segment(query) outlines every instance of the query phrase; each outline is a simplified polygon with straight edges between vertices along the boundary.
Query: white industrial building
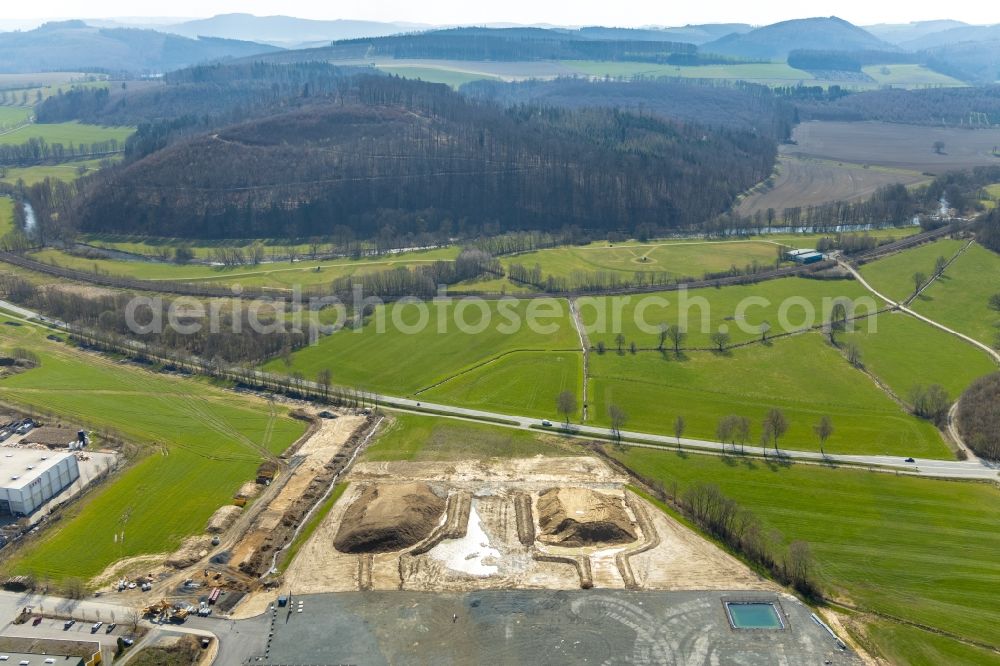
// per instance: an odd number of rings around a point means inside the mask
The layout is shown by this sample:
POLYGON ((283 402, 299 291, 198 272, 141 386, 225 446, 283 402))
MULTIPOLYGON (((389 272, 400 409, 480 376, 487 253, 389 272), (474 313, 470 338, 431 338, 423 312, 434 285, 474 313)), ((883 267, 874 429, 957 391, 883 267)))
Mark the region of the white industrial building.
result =
POLYGON ((73 454, 64 452, 55 452, 44 450, 0 447, 0 515, 25 516, 31 514, 70 485, 80 477, 78 461, 73 454))

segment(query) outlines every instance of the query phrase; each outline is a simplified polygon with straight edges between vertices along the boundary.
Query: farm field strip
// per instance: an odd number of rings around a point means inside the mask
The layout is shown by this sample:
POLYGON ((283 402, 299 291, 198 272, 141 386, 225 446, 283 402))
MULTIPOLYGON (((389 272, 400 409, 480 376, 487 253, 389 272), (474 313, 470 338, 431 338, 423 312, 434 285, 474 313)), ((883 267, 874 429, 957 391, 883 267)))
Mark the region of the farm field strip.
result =
POLYGON ((109 274, 154 281, 200 281, 224 283, 238 283, 249 286, 270 286, 287 290, 294 285, 304 286, 328 283, 338 277, 402 266, 412 266, 442 260, 452 260, 459 250, 417 252, 369 259, 304 260, 295 262, 264 263, 255 267, 241 266, 230 268, 200 264, 179 265, 170 263, 111 259, 91 259, 75 256, 56 249, 46 249, 31 254, 35 260, 78 270, 92 271, 96 268, 109 274))
POLYGON ((864 608, 900 617, 974 640, 1000 646, 1000 599, 992 591, 1000 581, 1000 562, 994 555, 1000 547, 1000 490, 993 484, 964 483, 882 475, 863 471, 777 464, 627 448, 613 454, 646 477, 662 482, 668 490, 676 480, 679 492, 697 481, 717 484, 725 494, 756 514, 767 528, 778 528, 787 541, 802 539, 809 543, 816 562, 816 570, 831 598, 844 598, 864 608))
POLYGON ((932 70, 923 65, 915 64, 889 64, 887 65, 869 65, 861 68, 864 73, 874 79, 877 85, 908 88, 937 87, 947 86, 952 87, 963 87, 967 85, 963 82, 950 76, 932 70))
POLYGON ((370 462, 403 460, 428 461, 498 458, 521 458, 543 455, 549 456, 578 455, 579 451, 558 443, 557 439, 533 431, 500 427, 493 425, 401 412, 396 412, 388 426, 364 452, 363 459, 370 462))
MULTIPOLYGON (((915 311, 970 336, 987 345, 993 345, 1000 337, 1000 315, 989 307, 989 299, 1000 290, 1000 256, 978 244, 974 244, 951 264, 944 273, 923 291, 909 306, 915 311)), ((942 241, 927 248, 918 248, 888 257, 863 267, 861 272, 877 289, 884 289, 894 297, 912 293, 912 274, 917 271, 932 275, 935 258, 942 255, 950 259, 959 241, 942 241)))
POLYGON ((628 414, 628 430, 670 435, 676 416, 685 418, 687 436, 716 441, 716 428, 722 417, 732 414, 749 418, 752 432, 745 444, 756 446, 761 442, 761 422, 769 408, 782 408, 789 422, 789 430, 778 443, 785 448, 806 451, 820 451, 813 427, 823 414, 832 417, 836 432, 826 444, 825 451, 838 454, 876 454, 945 459, 953 458, 937 430, 929 423, 907 414, 864 375, 851 366, 816 333, 808 333, 778 340, 768 346, 758 345, 734 350, 724 355, 707 352, 686 354, 679 361, 669 352, 662 355, 653 352, 592 354, 590 361, 590 413, 595 425, 610 426, 608 408, 615 404, 628 414), (733 378, 748 378, 737 385, 733 378))
POLYGON ((442 83, 457 89, 462 85, 469 82, 479 80, 502 80, 500 76, 467 69, 461 69, 445 66, 437 67, 429 65, 405 65, 397 62, 393 64, 380 64, 377 68, 384 72, 410 79, 417 79, 434 83, 442 83))
POLYGON ((894 184, 914 185, 927 182, 929 178, 918 171, 867 166, 858 164, 784 155, 779 157, 778 172, 771 185, 762 187, 742 199, 735 209, 742 215, 751 215, 773 209, 780 216, 784 208, 813 206, 836 201, 854 201, 869 198, 879 187, 894 184))
POLYGON ((30 186, 49 178, 66 182, 71 182, 77 179, 81 174, 81 170, 87 172, 99 169, 102 161, 109 158, 74 160, 56 164, 39 165, 28 167, 7 167, 6 172, 6 177, 0 178, 0 182, 16 184, 19 180, 30 186))
POLYGON ((0 239, 6 234, 14 231, 14 202, 10 197, 0 196, 0 239))
POLYGON ((252 477, 264 456, 278 454, 304 432, 305 425, 289 418, 282 408, 277 419, 254 401, 222 392, 197 379, 170 377, 140 370, 42 339, 44 329, 26 326, 0 328, 0 343, 5 347, 24 346, 39 354, 41 366, 0 381, 0 399, 24 407, 58 414, 60 418, 111 431, 142 445, 144 456, 110 482, 96 489, 85 504, 74 507, 61 523, 59 531, 50 531, 30 542, 0 566, 5 573, 30 571, 56 579, 72 575, 91 578, 117 559, 143 554, 174 550, 185 536, 200 532, 215 509, 228 502, 239 485, 252 477))
MULTIPOLYGON (((524 352, 516 351, 485 363, 477 367, 415 394, 432 401, 476 409, 487 409, 515 415, 526 415, 544 419, 556 417, 556 398, 563 391, 570 391, 579 398, 583 393, 582 352, 524 352)), ((582 405, 571 418, 575 421, 579 420, 582 405)))
POLYGON ((50 144, 60 143, 64 145, 90 144, 105 141, 115 140, 122 142, 133 132, 133 128, 123 127, 106 127, 82 124, 77 122, 67 122, 50 124, 32 124, 26 125, 14 131, 0 135, 0 144, 22 144, 33 138, 43 139, 50 144))
POLYGON ((915 170, 924 173, 940 174, 947 171, 997 164, 997 159, 992 153, 992 148, 1000 143, 1000 129, 972 129, 928 127, 876 122, 810 121, 799 124, 793 132, 794 144, 783 146, 781 152, 786 155, 915 170), (942 141, 945 147, 942 153, 935 152, 932 147, 935 141, 942 141))
POLYGON ((489 359, 510 351, 578 351, 578 342, 575 331, 568 318, 568 303, 561 299, 541 299, 533 301, 478 301, 467 307, 465 301, 457 299, 452 302, 432 302, 425 305, 426 320, 417 304, 399 303, 378 306, 361 329, 344 329, 321 338, 318 343, 293 353, 288 365, 280 358, 265 364, 264 370, 287 374, 297 372, 310 379, 326 368, 331 371, 333 382, 398 395, 407 395, 450 378, 489 359), (543 309, 551 314, 535 330, 527 324, 529 312, 540 313, 543 309), (515 318, 521 325, 508 326, 515 318), (385 322, 380 333, 379 321, 385 322))

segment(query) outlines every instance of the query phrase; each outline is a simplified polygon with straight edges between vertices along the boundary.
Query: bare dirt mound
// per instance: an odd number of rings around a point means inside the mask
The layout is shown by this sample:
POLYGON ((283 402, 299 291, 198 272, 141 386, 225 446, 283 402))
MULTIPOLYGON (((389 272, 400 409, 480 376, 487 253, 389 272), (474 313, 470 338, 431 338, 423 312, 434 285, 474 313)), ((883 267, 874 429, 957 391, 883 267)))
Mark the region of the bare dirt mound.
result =
POLYGON ((553 488, 538 495, 538 507, 540 532, 538 539, 544 543, 570 547, 582 547, 598 544, 619 544, 632 542, 637 539, 636 531, 621 499, 588 488, 553 488))
POLYGON ((238 517, 242 510, 239 506, 231 505, 224 505, 214 512, 207 525, 206 531, 213 534, 218 534, 224 532, 238 517))
POLYGON ((438 497, 426 483, 412 483, 370 486, 364 489, 359 497, 346 510, 333 543, 337 550, 347 553, 366 553, 402 550, 426 538, 440 521, 446 505, 445 499, 438 497))

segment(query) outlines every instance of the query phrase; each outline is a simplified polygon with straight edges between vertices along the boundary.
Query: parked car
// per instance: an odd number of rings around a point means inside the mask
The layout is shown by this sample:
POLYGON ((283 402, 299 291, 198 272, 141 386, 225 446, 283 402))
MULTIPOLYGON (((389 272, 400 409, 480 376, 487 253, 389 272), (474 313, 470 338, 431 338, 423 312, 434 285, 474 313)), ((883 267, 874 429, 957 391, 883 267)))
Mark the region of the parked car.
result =
POLYGON ((42 617, 40 616, 36 616, 33 621, 32 624, 34 626, 38 626, 42 621, 42 617))
POLYGON ((130 637, 123 637, 122 640, 123 644, 128 647, 128 646, 132 646, 134 643, 134 639, 130 637))
POLYGON ((68 619, 64 624, 64 630, 68 630, 70 628, 75 624, 75 620, 72 619, 68 619))
POLYGON ((95 633, 103 626, 103 622, 102 621, 98 621, 92 625, 91 632, 91 633, 95 633))
POLYGON ((110 634, 115 628, 116 628, 117 624, 113 622, 106 626, 106 633, 110 634))

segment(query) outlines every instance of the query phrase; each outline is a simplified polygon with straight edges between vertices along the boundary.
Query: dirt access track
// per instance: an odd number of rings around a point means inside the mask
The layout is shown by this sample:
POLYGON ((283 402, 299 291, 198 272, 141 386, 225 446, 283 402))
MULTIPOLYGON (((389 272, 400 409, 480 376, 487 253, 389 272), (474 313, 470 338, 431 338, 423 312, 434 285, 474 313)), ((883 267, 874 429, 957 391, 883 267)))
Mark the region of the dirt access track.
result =
MULTIPOLYGON (((528 459, 444 462, 388 462, 356 464, 346 479, 352 483, 292 562, 280 586, 281 593, 304 594, 372 589, 381 590, 466 591, 488 589, 577 589, 590 587, 618 589, 702 590, 779 589, 736 560, 625 488, 627 479, 594 457, 545 458, 540 456, 528 459), (401 483, 424 483, 446 501, 446 509, 426 539, 400 551, 353 554, 340 552, 333 546, 346 511, 367 489, 401 483), (627 515, 635 541, 565 546, 541 541, 539 495, 554 488, 570 488, 615 507, 611 515, 627 515)), ((279 592, 257 595, 240 609, 240 614, 260 612, 279 592)), ((585 513, 571 504, 569 514, 585 513)))
MULTIPOLYGON (((252 562, 269 569, 275 551, 286 544, 306 512, 329 486, 335 469, 342 465, 343 453, 370 421, 369 417, 343 412, 336 419, 319 419, 309 435, 300 441, 297 448, 287 453, 289 461, 270 485, 265 487, 248 480, 238 493, 253 500, 244 510, 232 505, 221 507, 206 526, 205 533, 188 538, 179 550, 173 553, 144 556, 116 563, 94 580, 96 584, 114 586, 121 577, 133 577, 139 574, 153 583, 152 592, 143 593, 136 589, 117 592, 123 599, 147 601, 158 597, 190 599, 205 595, 208 586, 220 586, 232 591, 241 592, 256 590, 260 571, 241 569, 241 564, 252 562), (188 578, 199 584, 198 588, 185 589, 180 585, 188 578), (213 537, 218 539, 218 544, 212 545, 213 537)), ((300 407, 311 413, 315 409, 300 407)))
POLYGON ((318 430, 293 454, 292 459, 298 463, 289 469, 287 478, 276 480, 282 486, 256 518, 229 554, 229 565, 252 575, 261 575, 270 569, 270 562, 276 548, 282 548, 304 515, 326 489, 331 473, 330 464, 341 451, 345 444, 365 423, 366 417, 358 415, 343 415, 335 419, 323 419, 318 430), (267 564, 262 570, 261 563, 267 564))

